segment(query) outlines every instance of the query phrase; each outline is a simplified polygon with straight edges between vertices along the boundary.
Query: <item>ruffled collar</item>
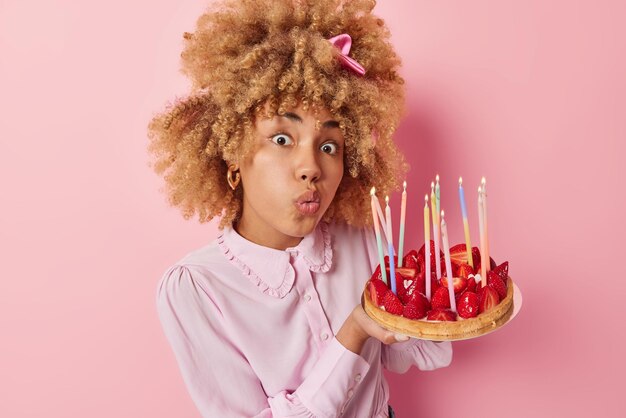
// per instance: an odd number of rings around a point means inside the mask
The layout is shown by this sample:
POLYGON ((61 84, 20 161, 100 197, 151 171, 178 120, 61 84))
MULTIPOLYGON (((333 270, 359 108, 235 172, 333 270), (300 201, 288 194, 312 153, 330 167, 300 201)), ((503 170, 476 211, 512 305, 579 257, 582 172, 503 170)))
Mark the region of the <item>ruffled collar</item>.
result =
POLYGON ((331 239, 327 222, 319 222, 314 231, 304 237, 298 245, 284 250, 279 250, 259 245, 244 238, 232 227, 226 227, 217 235, 217 242, 225 257, 242 271, 245 276, 262 292, 278 298, 283 298, 292 288, 295 278, 295 272, 290 262, 290 254, 300 255, 309 269, 314 272, 326 272, 330 269, 332 262, 332 252, 331 239))

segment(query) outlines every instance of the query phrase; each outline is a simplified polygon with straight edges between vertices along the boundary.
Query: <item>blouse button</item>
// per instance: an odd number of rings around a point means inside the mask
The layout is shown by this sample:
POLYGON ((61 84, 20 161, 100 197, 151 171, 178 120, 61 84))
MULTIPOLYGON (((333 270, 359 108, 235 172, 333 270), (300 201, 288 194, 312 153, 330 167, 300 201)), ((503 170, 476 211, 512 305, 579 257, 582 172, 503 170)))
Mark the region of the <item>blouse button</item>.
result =
POLYGON ((304 298, 308 303, 311 299, 311 296, 308 294, 307 293, 304 297, 304 298))
POLYGON ((322 340, 326 340, 330 337, 329 336, 328 334, 324 332, 324 333, 321 334, 321 338, 322 340))
POLYGON ((354 392, 351 388, 347 393, 348 398, 351 398, 353 395, 354 392))
POLYGON ((360 381, 362 376, 360 375, 362 374, 357 374, 354 379, 357 383, 358 382, 360 381))

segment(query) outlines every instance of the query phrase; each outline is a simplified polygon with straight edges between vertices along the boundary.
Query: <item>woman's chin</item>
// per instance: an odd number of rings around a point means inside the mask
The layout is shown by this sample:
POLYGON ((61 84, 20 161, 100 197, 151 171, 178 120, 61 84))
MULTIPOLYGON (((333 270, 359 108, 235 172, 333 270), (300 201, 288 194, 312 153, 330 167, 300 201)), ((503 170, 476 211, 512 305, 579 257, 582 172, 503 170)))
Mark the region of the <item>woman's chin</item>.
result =
POLYGON ((319 216, 297 216, 292 223, 289 235, 299 237, 303 237, 309 234, 314 231, 316 227, 319 222, 319 216))

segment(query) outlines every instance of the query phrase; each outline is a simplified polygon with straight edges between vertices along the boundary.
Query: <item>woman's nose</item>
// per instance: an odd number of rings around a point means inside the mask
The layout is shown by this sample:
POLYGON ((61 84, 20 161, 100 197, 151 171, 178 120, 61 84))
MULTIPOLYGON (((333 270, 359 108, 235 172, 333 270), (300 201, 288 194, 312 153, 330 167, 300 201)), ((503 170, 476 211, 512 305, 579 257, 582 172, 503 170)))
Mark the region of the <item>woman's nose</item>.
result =
POLYGON ((321 173, 321 169, 313 152, 302 152, 300 156, 296 171, 296 178, 302 181, 314 182, 320 179, 321 173))

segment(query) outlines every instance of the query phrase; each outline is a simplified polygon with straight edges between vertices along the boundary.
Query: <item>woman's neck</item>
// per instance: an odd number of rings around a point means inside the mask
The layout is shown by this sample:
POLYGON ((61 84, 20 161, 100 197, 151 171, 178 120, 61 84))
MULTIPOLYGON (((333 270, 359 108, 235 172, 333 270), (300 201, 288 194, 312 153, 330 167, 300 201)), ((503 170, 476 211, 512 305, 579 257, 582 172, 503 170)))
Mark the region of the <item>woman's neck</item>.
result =
POLYGON ((253 228, 244 216, 237 222, 233 222, 233 229, 241 236, 249 241, 259 245, 279 250, 285 250, 285 249, 297 246, 303 238, 301 237, 295 237, 284 234, 272 227, 261 222, 255 222, 253 228))

